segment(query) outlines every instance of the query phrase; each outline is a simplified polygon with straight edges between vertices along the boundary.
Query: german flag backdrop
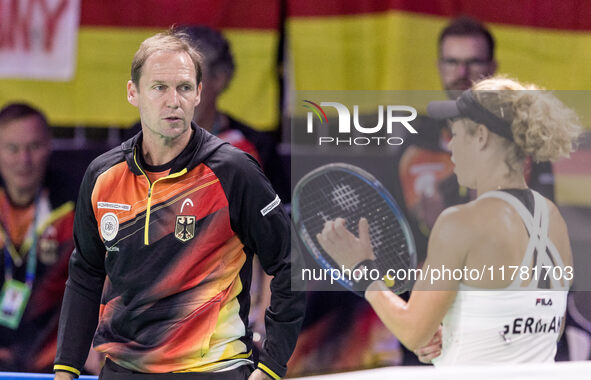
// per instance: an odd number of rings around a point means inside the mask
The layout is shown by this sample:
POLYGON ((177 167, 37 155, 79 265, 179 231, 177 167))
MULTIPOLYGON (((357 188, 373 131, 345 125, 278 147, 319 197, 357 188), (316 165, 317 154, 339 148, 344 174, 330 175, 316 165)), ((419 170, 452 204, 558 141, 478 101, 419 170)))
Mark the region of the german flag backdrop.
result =
POLYGON ((591 2, 583 0, 432 0, 298 1, 289 1, 288 31, 293 63, 296 89, 302 90, 438 90, 440 86, 436 68, 438 34, 452 17, 466 14, 485 22, 496 38, 499 72, 508 73, 524 81, 537 83, 549 89, 591 90, 591 70, 587 67, 591 56, 591 2))
MULTIPOLYGON (((539 83, 549 89, 591 90, 591 71, 587 64, 591 59, 591 2, 584 0, 295 0, 106 0, 83 0, 80 5, 80 19, 74 77, 66 82, 4 79, 0 81, 0 103, 18 99, 28 100, 48 111, 52 123, 61 125, 116 126, 129 124, 136 119, 136 112, 125 100, 125 83, 128 79, 131 59, 143 39, 174 24, 205 24, 222 30, 231 42, 237 63, 236 78, 221 99, 222 106, 260 129, 274 128, 278 121, 278 86, 276 73, 281 7, 285 7, 288 48, 295 88, 299 90, 431 90, 441 89, 435 67, 437 34, 451 17, 466 13, 486 22, 497 39, 499 71, 513 75, 521 80, 539 83)), ((0 50, 7 48, 3 42, 10 28, 21 31, 26 25, 10 24, 11 4, 20 4, 21 9, 33 9, 47 4, 68 5, 75 0, 0 0, 0 50)))
MULTIPOLYGON (((127 103, 125 90, 130 74, 130 66, 134 53, 144 39, 175 24, 204 24, 221 30, 229 40, 236 60, 236 75, 228 90, 221 98, 221 108, 231 110, 231 113, 261 129, 275 128, 278 117, 278 89, 276 70, 279 18, 279 0, 103 0, 82 0, 80 6, 80 27, 78 31, 77 51, 74 77, 64 82, 8 79, 0 80, 0 105, 13 100, 25 100, 39 106, 48 113, 50 121, 53 125, 114 126, 128 126, 138 119, 137 109, 127 103)), ((74 0, 0 0, 0 40, 0 50, 9 48, 6 43, 11 31, 18 33, 32 27, 24 18, 29 18, 44 25, 43 10, 48 7, 71 6, 74 0), (15 5, 19 8, 20 12, 15 12, 15 5)))

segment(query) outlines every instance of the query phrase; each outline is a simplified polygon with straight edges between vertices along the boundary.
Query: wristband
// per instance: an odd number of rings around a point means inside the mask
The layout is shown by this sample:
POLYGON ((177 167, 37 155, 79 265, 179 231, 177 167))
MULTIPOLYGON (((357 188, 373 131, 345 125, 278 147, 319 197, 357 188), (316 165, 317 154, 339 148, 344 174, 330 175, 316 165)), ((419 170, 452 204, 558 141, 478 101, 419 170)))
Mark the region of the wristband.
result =
POLYGON ((371 279, 369 272, 374 269, 380 271, 376 264, 375 260, 366 259, 357 264, 353 269, 352 272, 361 268, 364 267, 366 268, 365 275, 361 277, 358 281, 352 278, 354 291, 353 292, 362 298, 365 298, 365 293, 367 289, 375 280, 371 279))

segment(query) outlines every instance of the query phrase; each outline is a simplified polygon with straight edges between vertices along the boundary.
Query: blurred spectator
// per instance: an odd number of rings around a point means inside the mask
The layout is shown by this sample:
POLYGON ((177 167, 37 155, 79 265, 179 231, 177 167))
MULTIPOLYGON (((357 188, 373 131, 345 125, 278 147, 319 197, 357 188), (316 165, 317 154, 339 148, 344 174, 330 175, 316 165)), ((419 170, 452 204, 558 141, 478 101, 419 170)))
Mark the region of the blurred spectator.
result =
POLYGON ((218 98, 230 84, 235 70, 235 65, 228 41, 218 32, 206 26, 184 26, 177 29, 178 31, 186 34, 194 46, 200 49, 204 57, 203 87, 200 104, 196 107, 194 121, 201 127, 253 156, 261 163, 261 159, 258 150, 255 144, 258 133, 253 129, 222 112, 218 108, 218 98))
POLYGON ((474 81, 493 75, 497 68, 497 63, 494 57, 495 42, 489 30, 476 20, 464 16, 454 20, 443 29, 438 40, 438 68, 442 86, 450 98, 455 98, 463 91, 469 89, 474 81))
POLYGON ((2 181, 0 188, 0 245, 3 257, 3 270, 0 274, 2 293, 0 297, 0 371, 51 372, 55 353, 59 313, 66 281, 69 256, 74 247, 72 233, 74 210, 73 194, 65 190, 63 178, 58 178, 47 170, 50 153, 50 133, 45 116, 38 110, 26 104, 15 103, 0 109, 0 173, 2 181))

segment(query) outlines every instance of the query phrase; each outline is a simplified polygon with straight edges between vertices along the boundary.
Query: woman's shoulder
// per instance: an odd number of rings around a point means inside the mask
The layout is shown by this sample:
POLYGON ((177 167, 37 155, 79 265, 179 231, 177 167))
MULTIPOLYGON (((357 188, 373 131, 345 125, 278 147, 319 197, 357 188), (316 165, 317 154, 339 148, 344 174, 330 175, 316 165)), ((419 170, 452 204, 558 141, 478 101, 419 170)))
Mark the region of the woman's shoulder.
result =
POLYGON ((504 211, 505 206, 511 206, 499 199, 489 198, 484 199, 476 199, 466 203, 452 206, 447 208, 440 214, 439 218, 442 222, 458 224, 472 224, 474 221, 479 220, 488 216, 492 213, 496 213, 500 211, 504 211))
POLYGON ((431 232, 431 240, 441 241, 452 245, 460 241, 466 243, 474 234, 475 230, 476 214, 473 206, 470 203, 452 206, 446 209, 440 214, 435 223, 431 232))
POLYGON ((492 198, 485 198, 471 201, 467 203, 450 207, 444 210, 438 218, 433 229, 438 229, 447 235, 451 236, 455 236, 459 233, 470 236, 475 239, 480 239, 483 235, 490 234, 491 231, 506 230, 510 230, 515 226, 512 226, 518 216, 516 210, 508 203, 500 199, 492 198))

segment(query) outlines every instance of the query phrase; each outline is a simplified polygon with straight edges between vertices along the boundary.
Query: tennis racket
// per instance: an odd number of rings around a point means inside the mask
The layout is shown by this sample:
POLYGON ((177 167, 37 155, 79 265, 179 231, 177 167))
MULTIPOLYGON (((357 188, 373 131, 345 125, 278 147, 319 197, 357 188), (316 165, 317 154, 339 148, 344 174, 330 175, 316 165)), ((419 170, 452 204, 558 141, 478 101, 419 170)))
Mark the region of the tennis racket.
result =
MULTIPOLYGON (((292 199, 292 214, 296 231, 307 251, 321 267, 328 270, 339 269, 338 265, 323 249, 315 237, 322 232, 325 222, 339 218, 345 218, 347 229, 356 235, 360 218, 365 217, 368 222, 372 249, 376 257, 375 264, 381 275, 385 276, 388 270, 405 270, 416 267, 417 260, 415 246, 407 221, 392 197, 378 180, 367 172, 355 166, 342 163, 333 163, 317 168, 303 177, 296 185, 292 199)), ((386 285, 394 292, 399 294, 412 288, 413 281, 407 275, 405 279, 385 280, 386 285)), ((341 278, 337 281, 348 290, 356 291, 354 282, 345 278, 341 278)))

